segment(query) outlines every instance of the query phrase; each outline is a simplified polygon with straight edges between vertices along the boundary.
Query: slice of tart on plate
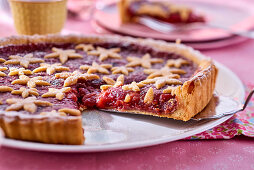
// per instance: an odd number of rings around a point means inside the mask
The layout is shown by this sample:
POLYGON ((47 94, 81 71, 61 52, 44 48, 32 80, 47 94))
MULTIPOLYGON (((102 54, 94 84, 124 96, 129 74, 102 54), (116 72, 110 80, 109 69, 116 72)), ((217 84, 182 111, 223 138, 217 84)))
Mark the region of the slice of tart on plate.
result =
POLYGON ((84 143, 81 112, 90 109, 105 109, 130 112, 187 121, 200 112, 208 103, 212 96, 215 85, 217 70, 212 61, 199 52, 179 43, 169 43, 147 39, 137 39, 128 37, 116 36, 74 35, 49 35, 45 36, 21 36, 5 38, 0 41, 0 50, 1 54, 0 63, 0 126, 8 138, 58 144, 71 144, 80 145, 84 143))
POLYGON ((192 9, 188 7, 181 5, 177 5, 173 3, 171 3, 167 1, 160 1, 138 0, 120 0, 118 4, 118 6, 120 17, 122 23, 135 22, 135 20, 139 18, 137 17, 142 17, 144 16, 149 17, 173 24, 184 24, 200 22, 205 22, 205 17, 199 14, 198 14, 192 9))

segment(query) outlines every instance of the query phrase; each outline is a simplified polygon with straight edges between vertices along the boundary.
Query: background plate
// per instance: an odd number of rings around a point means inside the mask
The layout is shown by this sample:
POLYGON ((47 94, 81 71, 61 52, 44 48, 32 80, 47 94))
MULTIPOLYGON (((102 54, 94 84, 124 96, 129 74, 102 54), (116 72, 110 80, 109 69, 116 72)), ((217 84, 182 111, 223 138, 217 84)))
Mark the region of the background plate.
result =
MULTIPOLYGON (((208 28, 198 29, 190 31, 172 32, 166 34, 155 31, 145 26, 137 24, 127 24, 121 25, 117 8, 115 4, 111 4, 106 6, 100 10, 96 11, 95 18, 98 24, 99 25, 111 31, 121 34, 129 35, 137 37, 141 37, 159 39, 170 41, 174 41, 179 38, 184 42, 201 42, 214 40, 218 40, 230 37, 232 35, 224 31, 216 29, 208 28)), ((221 25, 230 29, 237 31, 243 31, 252 29, 254 25, 254 17, 253 10, 245 3, 239 3, 232 1, 226 4, 220 4, 220 2, 215 2, 211 1, 204 2, 195 0, 191 0, 185 1, 179 0, 174 3, 186 5, 192 8, 197 12, 202 14, 206 17, 209 22, 215 25, 221 25)))
MULTIPOLYGON (((247 38, 239 36, 233 36, 219 40, 210 41, 204 42, 200 42, 184 43, 182 44, 186 44, 185 45, 193 47, 194 49, 203 50, 207 50, 221 48, 237 44, 242 43, 248 40, 247 38)), ((100 26, 94 21, 91 22, 93 29, 97 32, 95 33, 104 34, 110 34, 111 32, 100 26)), ((76 33, 77 35, 77 32, 75 32, 68 30, 64 30, 63 33, 66 34, 76 33)))
MULTIPOLYGON (((109 151, 136 148, 160 144, 185 138, 196 134, 216 126, 230 118, 230 116, 224 117, 217 120, 189 121, 188 122, 178 121, 171 119, 148 116, 127 114, 118 114, 98 111, 90 111, 83 114, 83 120, 86 140, 84 145, 77 146, 69 145, 63 145, 47 144, 14 140, 5 138, 3 141, 3 146, 32 150, 43 151, 68 152, 92 152, 109 151)), ((222 95, 231 97, 242 102, 244 98, 244 88, 242 83, 234 73, 224 66, 216 62, 219 72, 216 87, 216 92, 222 95)))

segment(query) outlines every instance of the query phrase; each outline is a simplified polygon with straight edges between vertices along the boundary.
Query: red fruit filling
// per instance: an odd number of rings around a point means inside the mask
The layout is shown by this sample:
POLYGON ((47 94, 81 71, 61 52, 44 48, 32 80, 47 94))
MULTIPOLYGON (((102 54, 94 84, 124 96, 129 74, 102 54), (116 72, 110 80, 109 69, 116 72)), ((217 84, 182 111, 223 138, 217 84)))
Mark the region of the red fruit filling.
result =
POLYGON ((123 90, 120 86, 115 88, 111 88, 105 91, 102 91, 99 96, 97 100, 97 107, 100 108, 107 108, 119 110, 135 110, 139 111, 152 112, 158 114, 158 115, 163 114, 169 114, 175 111, 177 107, 177 101, 175 97, 170 94, 164 94, 159 92, 158 90, 154 89, 154 98, 152 103, 150 104, 144 103, 144 98, 148 89, 149 88, 146 88, 141 91, 136 92, 127 90, 127 91, 123 90), (128 93, 129 94, 131 98, 129 102, 125 102, 125 97, 128 93))

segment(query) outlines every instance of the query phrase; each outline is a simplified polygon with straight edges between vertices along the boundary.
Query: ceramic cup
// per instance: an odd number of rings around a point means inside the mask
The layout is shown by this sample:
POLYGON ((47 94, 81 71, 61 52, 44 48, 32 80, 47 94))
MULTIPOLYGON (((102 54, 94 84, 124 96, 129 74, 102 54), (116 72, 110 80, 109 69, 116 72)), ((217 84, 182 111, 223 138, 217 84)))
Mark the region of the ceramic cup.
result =
POLYGON ((68 0, 9 0, 10 5, 12 14, 14 21, 15 27, 18 34, 30 35, 37 34, 42 34, 59 33, 63 27, 66 19, 66 1, 68 0))

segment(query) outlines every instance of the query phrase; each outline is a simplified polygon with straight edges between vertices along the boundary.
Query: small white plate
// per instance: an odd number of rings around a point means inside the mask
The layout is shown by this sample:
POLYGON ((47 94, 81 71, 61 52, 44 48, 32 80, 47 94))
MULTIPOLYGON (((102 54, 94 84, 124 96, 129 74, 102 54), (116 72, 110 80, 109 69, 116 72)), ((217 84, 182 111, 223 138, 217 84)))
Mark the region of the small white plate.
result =
MULTIPOLYGON (((220 124, 230 118, 230 116, 224 117, 217 120, 189 121, 185 122, 164 118, 160 118, 149 116, 126 114, 107 113, 98 111, 92 111, 83 114, 84 120, 83 118, 86 139, 85 144, 80 146, 47 144, 14 140, 5 138, 3 141, 3 146, 30 150, 60 152, 95 152, 119 150, 143 147, 160 144, 186 138, 214 127, 220 124)), ((216 87, 216 92, 225 96, 229 96, 243 102, 245 93, 243 84, 235 74, 223 65, 216 63, 217 67, 219 68, 219 72, 216 87)))

